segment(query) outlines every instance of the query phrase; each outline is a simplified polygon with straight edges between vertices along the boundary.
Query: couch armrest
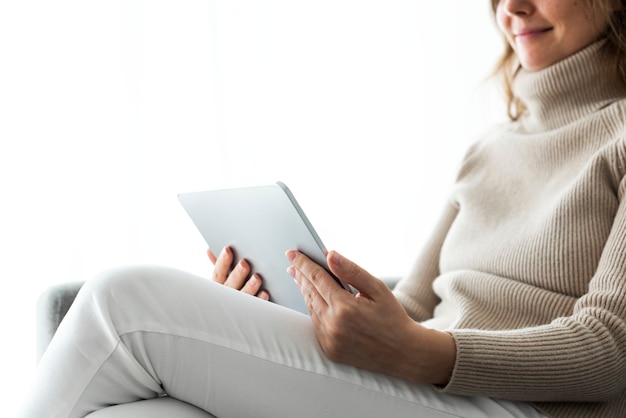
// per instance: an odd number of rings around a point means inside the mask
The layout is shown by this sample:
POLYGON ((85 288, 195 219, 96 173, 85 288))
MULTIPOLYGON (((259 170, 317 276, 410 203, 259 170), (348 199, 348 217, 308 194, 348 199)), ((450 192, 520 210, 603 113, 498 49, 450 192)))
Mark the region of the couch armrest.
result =
POLYGON ((53 286, 45 290, 39 297, 37 304, 36 318, 37 340, 37 359, 40 359, 50 342, 59 325, 67 312, 84 282, 73 282, 53 286))
POLYGON ((396 277, 382 277, 381 280, 385 283, 386 283, 388 287, 392 290, 394 289, 394 288, 400 280, 400 278, 396 277))

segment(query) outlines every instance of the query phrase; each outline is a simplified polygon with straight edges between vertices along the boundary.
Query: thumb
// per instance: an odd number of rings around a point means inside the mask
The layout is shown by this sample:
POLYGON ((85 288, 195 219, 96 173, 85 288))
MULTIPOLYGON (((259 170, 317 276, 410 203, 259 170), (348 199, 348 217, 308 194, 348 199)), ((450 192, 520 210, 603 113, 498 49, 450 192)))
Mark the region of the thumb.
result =
POLYGON ((330 269, 341 281, 355 288, 363 295, 367 295, 372 296, 377 294, 378 284, 379 280, 370 274, 355 263, 344 257, 335 251, 330 251, 327 256, 327 262, 330 269))

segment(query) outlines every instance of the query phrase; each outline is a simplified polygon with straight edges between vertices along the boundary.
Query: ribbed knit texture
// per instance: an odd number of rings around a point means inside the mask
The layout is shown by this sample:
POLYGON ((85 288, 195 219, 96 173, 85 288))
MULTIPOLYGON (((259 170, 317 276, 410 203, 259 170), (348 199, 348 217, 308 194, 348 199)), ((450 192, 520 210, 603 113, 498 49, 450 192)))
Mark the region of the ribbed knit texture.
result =
POLYGON ((475 394, 530 402, 551 417, 626 417, 626 94, 604 63, 601 52, 604 43, 600 42, 540 72, 520 72, 513 88, 529 109, 519 121, 496 127, 469 150, 442 218, 411 274, 396 287, 395 294, 413 318, 431 326, 448 329, 456 340, 457 358, 451 381, 442 391, 459 394, 475 394))

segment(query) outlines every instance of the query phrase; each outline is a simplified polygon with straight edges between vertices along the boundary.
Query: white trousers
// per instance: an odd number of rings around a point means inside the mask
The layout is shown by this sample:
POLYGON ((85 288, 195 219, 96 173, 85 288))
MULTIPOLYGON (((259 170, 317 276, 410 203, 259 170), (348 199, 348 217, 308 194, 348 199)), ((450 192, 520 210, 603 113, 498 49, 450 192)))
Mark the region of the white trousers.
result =
POLYGON ((527 403, 496 400, 484 397, 465 397, 441 394, 428 385, 411 384, 403 380, 332 362, 325 357, 318 346, 309 317, 277 305, 241 293, 188 273, 162 267, 137 267, 109 272, 85 284, 41 361, 32 395, 22 416, 26 418, 57 417, 83 417, 93 411, 112 405, 156 397, 165 394, 196 406, 220 418, 271 417, 342 417, 542 417, 527 403))

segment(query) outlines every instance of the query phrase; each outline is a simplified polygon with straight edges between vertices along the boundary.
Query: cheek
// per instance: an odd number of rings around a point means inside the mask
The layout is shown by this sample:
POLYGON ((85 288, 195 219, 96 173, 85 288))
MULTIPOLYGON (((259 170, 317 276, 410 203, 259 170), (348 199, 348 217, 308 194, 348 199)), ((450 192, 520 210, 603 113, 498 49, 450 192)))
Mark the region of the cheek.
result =
POLYGON ((561 20, 569 23, 569 25, 572 29, 572 37, 575 38, 578 43, 590 43, 598 39, 602 34, 607 26, 607 16, 602 15, 589 9, 589 6, 586 6, 586 2, 582 2, 579 7, 566 10, 561 20))
POLYGON ((579 24, 575 25, 576 29, 571 32, 569 42, 574 49, 581 49, 599 39, 605 31, 605 26, 602 22, 594 21, 588 18, 580 20, 579 24), (577 28, 585 28, 582 30, 577 28))
POLYGON ((500 31, 504 36, 509 45, 514 46, 510 31, 510 20, 506 14, 507 13, 501 12, 500 7, 497 8, 495 17, 497 26, 500 31))
POLYGON ((511 22, 511 17, 505 10, 503 5, 499 4, 496 9, 494 15, 497 26, 502 32, 506 32, 510 30, 511 22))
POLYGON ((495 12, 495 18, 498 29, 503 32, 505 31, 506 23, 505 24, 506 15, 502 10, 500 6, 498 6, 495 12))

